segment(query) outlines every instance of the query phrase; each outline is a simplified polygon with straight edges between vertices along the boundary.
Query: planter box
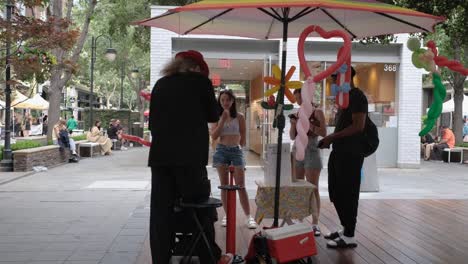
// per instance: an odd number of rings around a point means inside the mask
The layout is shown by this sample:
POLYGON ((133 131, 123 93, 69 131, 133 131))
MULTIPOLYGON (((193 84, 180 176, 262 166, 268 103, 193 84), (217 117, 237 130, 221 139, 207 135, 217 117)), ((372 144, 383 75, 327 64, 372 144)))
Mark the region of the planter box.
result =
POLYGON ((67 150, 60 150, 60 147, 57 145, 50 145, 48 146, 19 150, 13 152, 13 161, 14 171, 29 171, 33 170, 33 167, 38 166, 50 167, 58 165, 63 163, 67 163, 70 157, 70 152, 67 150))

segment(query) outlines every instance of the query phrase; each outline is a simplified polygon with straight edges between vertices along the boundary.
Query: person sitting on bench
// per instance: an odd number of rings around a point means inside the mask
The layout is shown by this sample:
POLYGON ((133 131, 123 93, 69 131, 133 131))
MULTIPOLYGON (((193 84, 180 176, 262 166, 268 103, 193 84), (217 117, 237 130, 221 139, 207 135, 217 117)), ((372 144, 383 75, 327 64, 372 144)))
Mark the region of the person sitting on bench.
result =
POLYGON ((441 132, 442 138, 438 143, 425 144, 425 153, 424 159, 427 160, 431 159, 436 160, 441 160, 442 158, 442 153, 446 147, 451 149, 454 148, 455 144, 455 137, 452 131, 448 127, 444 125, 441 132))
POLYGON ((70 157, 70 162, 77 162, 79 157, 76 151, 76 146, 75 141, 71 138, 69 136, 66 121, 64 120, 60 120, 57 126, 53 126, 57 137, 57 141, 61 149, 69 149, 72 155, 71 159, 70 157))

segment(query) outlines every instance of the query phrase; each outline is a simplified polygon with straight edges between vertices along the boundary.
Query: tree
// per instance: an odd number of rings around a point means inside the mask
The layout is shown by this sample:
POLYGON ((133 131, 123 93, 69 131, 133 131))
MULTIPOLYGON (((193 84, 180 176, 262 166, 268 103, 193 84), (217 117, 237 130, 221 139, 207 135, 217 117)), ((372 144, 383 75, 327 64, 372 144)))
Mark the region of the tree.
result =
MULTIPOLYGON (((98 0, 83 0, 79 1, 69 0, 65 1, 61 0, 50 0, 50 4, 47 8, 48 17, 56 19, 65 19, 68 21, 73 21, 73 8, 75 3, 77 3, 79 8, 85 10, 85 17, 83 22, 80 26, 81 30, 78 40, 72 52, 70 52, 60 47, 53 50, 52 53, 57 59, 57 64, 52 67, 49 90, 49 123, 54 124, 59 120, 61 95, 62 90, 70 79, 75 71, 75 67, 86 40, 90 23, 98 0), (62 6, 65 2, 67 7, 62 6)), ((52 137, 52 130, 50 129, 47 135, 49 141, 52 137)), ((59 30, 59 24, 55 23, 55 27, 59 30)))
MULTIPOLYGON (((120 82, 122 67, 124 68, 124 102, 132 110, 136 105, 140 113, 140 121, 144 121, 145 101, 140 98, 139 94, 141 90, 146 88, 150 76, 149 71, 150 32, 149 28, 143 27, 132 27, 130 23, 150 16, 150 1, 146 0, 136 0, 131 2, 122 0, 103 0, 95 10, 95 16, 101 19, 92 20, 90 26, 90 34, 97 35, 105 34, 111 37, 113 42, 113 47, 117 49, 118 53, 117 59, 112 63, 98 59, 95 66, 96 69, 94 75, 96 80, 102 80, 102 83, 118 81, 114 95, 116 102, 120 101, 120 82), (131 78, 131 72, 134 67, 138 68, 140 75, 138 79, 131 78), (132 97, 136 102, 129 102, 132 97), (110 76, 109 72, 115 73, 110 76), (128 96, 129 92, 134 95, 128 96)), ((90 47, 85 45, 79 61, 79 81, 88 83, 89 77, 90 47)), ((106 89, 102 89, 100 92, 103 97, 111 97, 106 94, 106 89)), ((101 89, 105 86, 99 85, 101 89)), ((112 92, 111 88, 108 92, 112 92)))
MULTIPOLYGON (((8 22, 5 17, 0 17, 0 43, 3 48, 8 41, 11 46, 9 63, 12 67, 12 81, 10 84, 14 84, 18 81, 31 81, 41 84, 49 78, 51 70, 60 63, 65 67, 70 67, 69 62, 58 62, 57 59, 51 51, 55 49, 70 50, 76 42, 79 31, 73 28, 69 20, 63 18, 49 17, 43 20, 34 16, 34 11, 32 16, 21 15, 21 9, 34 10, 35 6, 46 7, 48 2, 39 0, 37 1, 11 1, 14 5, 11 22, 8 22)), ((5 50, 1 50, 0 61, 1 68, 4 69, 6 60, 5 50)), ((1 8, 5 7, 5 1, 0 1, 1 8)))
MULTIPOLYGON (((432 34, 423 34, 422 37, 425 41, 434 40, 439 48, 439 53, 449 58, 459 61, 464 65, 468 65, 468 1, 464 0, 445 0, 431 1, 409 0, 394 0, 393 2, 398 5, 438 16, 444 16, 448 20, 444 23, 436 26, 436 32, 432 34)), ((466 77, 459 73, 443 69, 442 74, 443 78, 449 81, 454 90, 454 101, 455 105, 453 129, 458 144, 462 142, 462 134, 463 124, 462 117, 463 113, 462 110, 464 90, 464 85, 466 77)))

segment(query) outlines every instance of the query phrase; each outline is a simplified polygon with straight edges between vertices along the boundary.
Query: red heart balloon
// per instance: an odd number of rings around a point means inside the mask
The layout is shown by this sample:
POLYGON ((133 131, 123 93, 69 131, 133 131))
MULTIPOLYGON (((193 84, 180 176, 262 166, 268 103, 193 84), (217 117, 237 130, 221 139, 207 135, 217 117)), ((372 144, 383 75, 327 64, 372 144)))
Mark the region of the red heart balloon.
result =
POLYGON ((308 27, 304 30, 300 36, 298 46, 298 54, 301 68, 304 73, 306 78, 310 77, 311 73, 306 61, 304 53, 304 49, 305 41, 308 35, 316 31, 322 38, 328 39, 334 37, 338 37, 342 38, 344 42, 343 47, 344 47, 343 51, 338 57, 336 63, 332 64, 329 68, 313 77, 313 82, 318 82, 324 79, 332 74, 339 69, 340 66, 345 63, 348 57, 350 57, 351 51, 351 40, 349 36, 344 32, 339 30, 327 31, 323 30, 320 26, 313 25, 308 27))

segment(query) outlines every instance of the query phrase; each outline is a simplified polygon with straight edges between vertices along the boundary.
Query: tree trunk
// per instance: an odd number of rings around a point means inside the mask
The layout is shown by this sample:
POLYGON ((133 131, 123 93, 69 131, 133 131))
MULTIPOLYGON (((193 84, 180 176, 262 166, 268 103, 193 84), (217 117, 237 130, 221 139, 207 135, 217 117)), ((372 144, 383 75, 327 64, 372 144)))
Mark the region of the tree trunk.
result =
MULTIPOLYGON (((454 103, 453 127, 453 131, 456 139, 456 144, 463 144, 463 128, 464 124, 463 119, 463 112, 464 86, 464 82, 466 77, 459 73, 455 72, 453 74, 454 103)), ((461 45, 455 41, 451 44, 454 50, 454 60, 460 61, 461 55, 461 45)))
POLYGON ((48 95, 49 93, 49 102, 48 119, 48 123, 47 140, 49 143, 52 139, 53 128, 56 123, 58 122, 60 116, 60 112, 61 92, 63 87, 64 86, 60 87, 61 85, 60 81, 53 81, 53 79, 51 79, 51 83, 50 85, 48 95))
POLYGON ((463 117, 463 112, 464 88, 464 84, 465 76, 458 73, 454 73, 455 78, 454 79, 454 106, 453 127, 453 131, 455 135, 456 139, 456 144, 460 144, 463 143, 463 128, 464 124, 463 117))

